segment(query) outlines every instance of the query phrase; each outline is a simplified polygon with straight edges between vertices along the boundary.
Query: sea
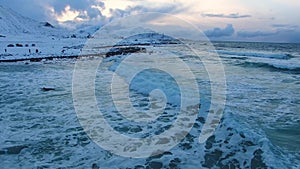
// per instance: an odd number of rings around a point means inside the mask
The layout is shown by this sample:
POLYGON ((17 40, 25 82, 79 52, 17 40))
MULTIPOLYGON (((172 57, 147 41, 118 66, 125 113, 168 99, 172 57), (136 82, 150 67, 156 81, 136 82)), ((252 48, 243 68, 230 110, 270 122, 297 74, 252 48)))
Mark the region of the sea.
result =
MULTIPOLYGON (((2 169, 21 168, 105 168, 110 169, 119 168, 126 169, 193 168, 197 169, 202 168, 268 168, 295 169, 300 168, 300 44, 280 43, 245 42, 212 42, 213 48, 207 47, 211 45, 200 41, 186 41, 184 46, 176 44, 167 44, 150 46, 146 46, 146 52, 112 56, 105 58, 92 57, 77 59, 54 59, 37 62, 25 61, 0 64, 0 164, 2 169), (81 97, 78 93, 84 93, 89 87, 76 88, 74 80, 75 75, 89 70, 89 65, 84 63, 98 63, 91 86, 95 85, 92 93, 102 118, 106 120, 108 125, 118 133, 127 137, 144 138, 165 134, 176 121, 176 117, 181 113, 180 108, 184 103, 179 100, 188 95, 183 94, 181 89, 195 81, 198 87, 196 91, 187 90, 189 94, 199 93, 199 109, 188 133, 172 147, 151 156, 142 156, 130 155, 136 149, 119 149, 120 152, 130 151, 126 156, 104 146, 86 129, 78 112, 82 106, 75 97, 81 97), (214 105, 211 101, 218 85, 211 83, 220 76, 225 85, 225 90, 218 94, 225 96, 221 104, 223 108, 219 119, 205 142, 199 142, 199 137, 208 118, 210 110, 214 105), (138 121, 137 116, 126 116, 134 111, 144 114, 148 113, 152 120, 138 121), (189 67, 193 76, 192 80, 181 73, 185 66, 189 67), (143 55, 150 55, 154 60, 143 59, 143 55), (160 98, 152 101, 150 96, 156 94, 160 98), (113 73, 117 73, 120 78, 113 81, 113 73), (162 111, 154 117, 150 114, 158 111, 162 111), (179 60, 182 67, 172 63, 179 60), (166 64, 166 68, 158 68, 166 64), (176 57, 166 57, 168 54, 176 57), (117 67, 123 67, 120 72, 117 67), (126 96, 120 96, 125 91, 126 96)), ((96 118, 91 117, 90 125, 98 122, 96 118)), ((101 138, 106 139, 111 136, 103 132, 101 138)), ((162 146, 169 141, 161 141, 162 146)), ((123 143, 122 137, 119 141, 123 143)))

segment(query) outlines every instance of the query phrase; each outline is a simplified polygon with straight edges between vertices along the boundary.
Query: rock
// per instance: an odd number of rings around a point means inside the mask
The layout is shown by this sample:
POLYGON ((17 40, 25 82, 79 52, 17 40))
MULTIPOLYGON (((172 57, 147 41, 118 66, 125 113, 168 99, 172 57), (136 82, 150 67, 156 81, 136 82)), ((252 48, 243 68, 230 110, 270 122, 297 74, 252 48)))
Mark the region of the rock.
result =
POLYGON ((56 90, 54 88, 50 88, 44 87, 40 89, 43 91, 51 91, 56 90))
POLYGON ((146 52, 146 48, 138 47, 115 47, 111 49, 110 50, 110 51, 106 53, 106 57, 109 57, 117 55, 126 55, 132 53, 142 52, 146 52))
POLYGON ((23 47, 23 45, 18 43, 17 42, 16 47, 23 47))
POLYGON ((49 27, 53 28, 55 27, 48 22, 45 22, 44 25, 45 27, 49 27))
POLYGON ((42 61, 42 58, 32 58, 31 57, 30 62, 38 62, 42 61))

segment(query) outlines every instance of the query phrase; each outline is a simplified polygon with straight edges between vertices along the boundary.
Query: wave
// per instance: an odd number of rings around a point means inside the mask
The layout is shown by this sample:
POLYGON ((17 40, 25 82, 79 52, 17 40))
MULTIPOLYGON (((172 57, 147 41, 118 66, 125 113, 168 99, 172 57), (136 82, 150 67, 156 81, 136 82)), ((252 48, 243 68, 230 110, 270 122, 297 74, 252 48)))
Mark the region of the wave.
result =
POLYGON ((287 63, 270 62, 256 61, 246 61, 242 63, 238 63, 238 65, 241 65, 247 67, 262 67, 269 68, 281 71, 290 71, 300 73, 300 64, 292 63, 293 62, 287 63))
POLYGON ((240 52, 234 51, 218 50, 213 51, 216 52, 221 55, 221 54, 228 55, 242 56, 249 57, 256 57, 263 58, 280 59, 287 59, 285 60, 290 59, 294 57, 290 54, 286 54, 272 53, 265 53, 249 52, 240 52))

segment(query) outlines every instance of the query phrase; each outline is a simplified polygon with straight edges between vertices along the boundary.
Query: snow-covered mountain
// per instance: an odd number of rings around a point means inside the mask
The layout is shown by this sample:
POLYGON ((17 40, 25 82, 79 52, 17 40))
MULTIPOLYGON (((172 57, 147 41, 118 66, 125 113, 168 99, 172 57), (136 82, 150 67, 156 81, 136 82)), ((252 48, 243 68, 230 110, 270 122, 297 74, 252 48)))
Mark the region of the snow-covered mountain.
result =
POLYGON ((47 22, 39 22, 24 16, 8 8, 4 7, 0 5, 0 35, 7 37, 24 36, 32 36, 37 37, 48 36, 46 37, 52 36, 59 37, 68 36, 69 32, 62 28, 57 28, 47 22))
POLYGON ((150 28, 137 25, 132 27, 125 26, 119 23, 102 27, 99 32, 100 26, 94 25, 83 25, 78 29, 72 31, 58 26, 56 27, 47 22, 39 22, 24 16, 10 9, 0 5, 0 62, 6 60, 22 60, 34 58, 43 58, 67 56, 77 56, 81 54, 96 54, 109 52, 109 47, 112 46, 148 45, 167 44, 178 44, 173 38, 163 34, 157 33, 150 28))
POLYGON ((47 22, 41 22, 25 17, 11 9, 1 6, 0 7, 0 62, 4 60, 16 60, 34 58, 45 58, 55 56, 69 56, 78 55, 82 46, 86 40, 86 35, 89 33, 84 32, 80 34, 75 31, 71 31, 67 29, 58 26, 56 27, 47 22))

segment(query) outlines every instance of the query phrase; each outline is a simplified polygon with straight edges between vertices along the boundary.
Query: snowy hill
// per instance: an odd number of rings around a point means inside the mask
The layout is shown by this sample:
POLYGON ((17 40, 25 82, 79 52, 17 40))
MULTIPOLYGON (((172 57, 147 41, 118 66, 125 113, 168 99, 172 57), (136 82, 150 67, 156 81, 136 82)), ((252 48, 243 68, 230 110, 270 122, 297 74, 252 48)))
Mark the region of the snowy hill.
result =
POLYGON ((0 6, 0 61, 32 59, 33 58, 47 58, 55 56, 72 56, 80 54, 80 50, 86 39, 86 37, 77 34, 77 32, 72 32, 66 29, 54 26, 47 22, 39 22, 29 18, 25 17, 18 13, 6 7, 0 6))
MULTIPOLYGON (((96 25, 82 25, 79 29, 72 31, 62 28, 54 26, 47 22, 39 22, 24 16, 10 9, 0 5, 0 62, 9 61, 32 60, 37 60, 61 57, 69 57, 71 56, 76 57, 81 54, 85 55, 96 54, 104 54, 110 51, 111 46, 147 46, 163 44, 178 44, 179 42, 171 37, 156 32, 149 28, 145 28, 141 26, 131 27, 123 27, 119 25, 111 25, 107 27, 102 27, 101 31, 97 31, 101 28, 96 25)), ((135 51, 135 48, 129 48, 132 49, 135 51)), ((124 49, 122 49, 122 54, 124 49)))
POLYGON ((18 13, 8 8, 6 8, 0 5, 0 35, 7 37, 26 36, 33 36, 37 37, 46 36, 53 36, 60 37, 67 36, 66 30, 65 30, 61 28, 56 28, 49 23, 47 22, 39 22, 29 18, 25 17, 18 13))

